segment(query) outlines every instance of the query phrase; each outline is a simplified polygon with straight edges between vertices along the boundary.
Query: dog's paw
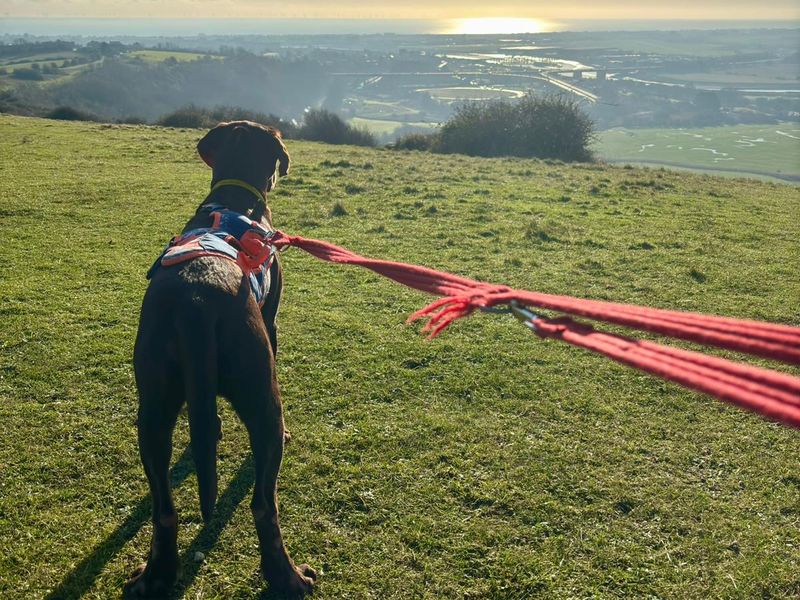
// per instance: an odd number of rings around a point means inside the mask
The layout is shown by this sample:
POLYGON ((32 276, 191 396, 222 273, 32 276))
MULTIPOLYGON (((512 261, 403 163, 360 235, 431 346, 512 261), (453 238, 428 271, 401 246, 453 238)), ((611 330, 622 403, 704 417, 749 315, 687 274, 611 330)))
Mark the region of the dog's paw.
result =
POLYGON ((289 598, 304 598, 305 596, 313 594, 313 588, 317 578, 317 572, 307 564, 303 564, 298 566, 294 566, 287 576, 269 578, 270 588, 282 596, 289 598))
POLYGON ((292 439, 292 435, 290 431, 289 430, 284 428, 284 444, 288 444, 292 439))
POLYGON ((163 570, 158 571, 154 568, 149 568, 148 564, 143 564, 134 570, 129 579, 125 584, 123 590, 123 598, 163 598, 168 596, 177 579, 177 572, 173 573, 168 573, 163 570))

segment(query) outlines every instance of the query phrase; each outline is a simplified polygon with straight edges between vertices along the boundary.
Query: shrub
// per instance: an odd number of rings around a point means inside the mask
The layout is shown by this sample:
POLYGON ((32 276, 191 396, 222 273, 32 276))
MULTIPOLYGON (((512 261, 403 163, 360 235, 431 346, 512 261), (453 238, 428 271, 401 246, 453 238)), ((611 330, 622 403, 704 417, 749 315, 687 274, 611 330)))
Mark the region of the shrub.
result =
POLYGON ((295 124, 271 113, 265 113, 244 109, 240 107, 220 105, 214 108, 210 111, 210 115, 215 124, 221 122, 239 120, 248 120, 262 124, 272 126, 280 131, 284 139, 295 137, 297 129, 295 124))
POLYGON ((15 68, 10 76, 16 79, 31 81, 39 81, 44 79, 43 75, 37 70, 30 68, 15 68))
POLYGON ((134 125, 140 125, 148 123, 146 120, 140 117, 136 116, 129 116, 117 120, 117 123, 121 124, 134 125))
POLYGON ((355 127, 347 123, 336 114, 324 109, 312 109, 305 114, 303 125, 297 130, 297 137, 308 140, 325 142, 332 144, 346 144, 364 146, 377 146, 376 137, 366 129, 355 127))
POLYGON ((37 88, 31 89, 35 84, 24 84, 32 87, 26 88, 22 87, 15 89, 8 89, 0 90, 0 113, 4 113, 28 116, 43 116, 46 111, 41 105, 41 98, 35 93, 41 91, 37 88), (35 92, 32 94, 25 94, 25 92, 35 92))
POLYGON ((99 121, 100 119, 90 113, 86 112, 67 106, 59 106, 43 115, 47 118, 52 119, 71 121, 99 121))
POLYGON ((221 122, 239 120, 248 120, 263 124, 272 126, 280 130, 284 138, 293 137, 296 127, 290 122, 286 121, 275 115, 251 111, 237 107, 225 106, 218 106, 212 109, 204 108, 191 104, 180 108, 159 118, 155 123, 165 127, 188 128, 196 128, 209 129, 221 122))
POLYGON ((427 134, 419 133, 411 133, 402 136, 397 139, 391 147, 398 150, 406 150, 429 151, 434 150, 437 145, 438 139, 438 134, 434 133, 427 134))
POLYGON ((157 125, 176 128, 210 128, 217 124, 213 122, 208 110, 192 105, 188 105, 178 109, 159 118, 156 122, 157 125))
POLYGON ((577 101, 561 96, 537 96, 529 93, 516 102, 500 101, 484 103, 468 103, 459 107, 449 121, 442 126, 438 139, 437 150, 444 153, 459 153, 476 156, 514 156, 556 159, 567 161, 591 161, 593 157, 589 148, 593 138, 594 124, 578 105, 577 101))
POLYGON ((341 202, 336 202, 329 213, 331 217, 336 217, 347 216, 348 212, 344 206, 341 202))

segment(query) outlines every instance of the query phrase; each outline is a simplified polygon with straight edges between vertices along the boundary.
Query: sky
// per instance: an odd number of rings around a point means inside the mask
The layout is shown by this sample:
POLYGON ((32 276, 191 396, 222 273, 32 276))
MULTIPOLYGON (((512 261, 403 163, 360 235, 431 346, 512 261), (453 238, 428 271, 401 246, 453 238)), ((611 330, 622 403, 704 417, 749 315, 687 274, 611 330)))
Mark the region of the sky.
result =
POLYGON ((104 0, 1 0, 0 17, 141 18, 277 18, 458 19, 487 17, 524 18, 553 20, 564 19, 623 19, 766 20, 797 20, 800 16, 800 0, 671 0, 667 2, 648 2, 640 0, 577 1, 499 0, 490 3, 485 0, 394 0, 385 2, 345 0, 104 0))

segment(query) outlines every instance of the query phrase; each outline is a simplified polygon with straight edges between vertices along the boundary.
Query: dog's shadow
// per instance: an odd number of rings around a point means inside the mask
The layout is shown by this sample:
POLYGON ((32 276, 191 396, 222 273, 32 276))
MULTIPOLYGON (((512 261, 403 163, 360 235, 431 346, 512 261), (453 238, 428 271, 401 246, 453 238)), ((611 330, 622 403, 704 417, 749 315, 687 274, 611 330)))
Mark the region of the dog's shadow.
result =
MULTIPOLYGON (((197 552, 207 554, 217 542, 222 531, 231 519, 236 509, 250 492, 254 483, 254 470, 252 456, 248 456, 237 471, 233 479, 219 498, 211 521, 204 526, 181 556, 181 574, 170 598, 180 598, 196 578, 203 563, 194 559, 197 552)), ((132 539, 151 517, 151 500, 149 495, 142 498, 125 521, 74 568, 44 600, 64 600, 82 597, 92 586, 105 565, 132 539)), ((178 487, 195 470, 188 446, 170 471, 172 488, 178 487)), ((271 600, 279 598, 265 589, 256 596, 259 600, 271 600)))

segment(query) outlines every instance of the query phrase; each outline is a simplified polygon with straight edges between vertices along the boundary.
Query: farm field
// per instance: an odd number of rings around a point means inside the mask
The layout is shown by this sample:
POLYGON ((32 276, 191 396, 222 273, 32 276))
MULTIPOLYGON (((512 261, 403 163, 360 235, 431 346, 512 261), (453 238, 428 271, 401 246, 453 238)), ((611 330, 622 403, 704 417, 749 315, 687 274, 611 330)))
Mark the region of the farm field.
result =
POLYGON ((680 166, 698 169, 717 170, 743 174, 751 173, 796 181, 800 181, 800 123, 783 123, 776 125, 745 125, 692 129, 614 129, 600 132, 595 149, 599 157, 610 162, 648 163, 680 166))
POLYGON ((11 88, 22 83, 30 84, 12 77, 14 71, 20 69, 42 69, 42 77, 38 83, 45 86, 64 81, 102 62, 102 60, 98 60, 71 65, 70 61, 74 59, 83 59, 78 52, 56 52, 52 53, 43 53, 22 58, 18 57, 0 59, 0 89, 11 88), (47 66, 51 70, 44 70, 47 66))
POLYGON ((392 135, 399 129, 405 126, 410 126, 429 129, 433 130, 439 125, 435 123, 423 122, 409 122, 389 120, 373 119, 358 117, 354 117, 348 121, 355 126, 360 127, 364 127, 378 135, 392 135))
POLYGON ((465 100, 486 100, 501 99, 518 98, 524 95, 524 92, 518 90, 483 87, 442 87, 438 88, 429 88, 418 90, 429 93, 432 97, 442 101, 449 101, 453 102, 465 100))
MULTIPOLYGON (((279 490, 284 535, 293 558, 321 571, 315 598, 431 598, 507 599, 552 598, 797 598, 800 593, 800 434, 559 342, 540 340, 508 316, 480 314, 456 324, 439 338, 427 342, 404 318, 431 299, 362 270, 322 263, 291 248, 282 254, 286 284, 279 320, 278 376, 293 440, 287 447, 279 490)), ((193 150, 203 131, 61 122, 0 115, 0 312, 3 324, 0 334, 0 598, 118 598, 125 578, 147 555, 151 507, 136 445, 136 399, 131 358, 146 270, 173 234, 177 233, 208 191, 210 175, 193 150)), ((521 288, 800 325, 797 278, 800 190, 790 185, 611 166, 395 152, 288 140, 293 168, 270 196, 276 226, 290 233, 329 240, 370 256, 412 262, 521 288)), ((183 569, 176 598, 271 598, 258 575, 258 550, 249 507, 252 472, 246 434, 224 401, 220 402, 224 434, 220 448, 220 500, 212 523, 202 524, 191 460, 186 459, 187 422, 182 414, 176 435, 174 480, 181 525, 179 544, 183 569)))
POLYGON ((398 119, 406 120, 415 117, 420 114, 420 111, 406 106, 400 101, 385 101, 369 99, 361 99, 349 98, 347 101, 348 107, 358 118, 379 121, 394 121, 398 119))
POLYGON ((713 71, 693 73, 666 73, 661 77, 666 81, 688 82, 698 85, 716 85, 728 87, 755 86, 783 87, 789 89, 799 89, 800 83, 800 75, 787 77, 786 65, 778 64, 757 68, 752 66, 748 69, 742 69, 734 71, 718 72, 713 71))
POLYGON ((127 53, 131 57, 137 57, 147 62, 162 62, 167 59, 172 58, 180 62, 186 62, 200 59, 207 55, 201 53, 169 50, 138 50, 127 53))

